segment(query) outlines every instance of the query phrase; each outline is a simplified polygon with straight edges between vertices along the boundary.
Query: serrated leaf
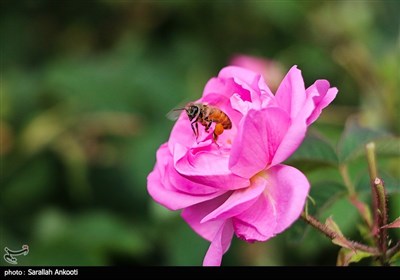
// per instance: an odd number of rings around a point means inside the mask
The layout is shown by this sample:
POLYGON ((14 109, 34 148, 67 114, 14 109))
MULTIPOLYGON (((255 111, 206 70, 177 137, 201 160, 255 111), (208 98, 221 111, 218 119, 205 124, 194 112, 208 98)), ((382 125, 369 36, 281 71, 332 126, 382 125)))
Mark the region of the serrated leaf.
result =
POLYGON ((386 156, 400 156, 400 137, 389 136, 387 137, 380 138, 374 141, 375 143, 376 151, 377 155, 386 156))
POLYGON ((365 144, 372 141, 376 142, 380 142, 380 148, 382 152, 387 152, 396 149, 397 145, 394 137, 391 136, 385 132, 380 131, 376 131, 371 129, 360 126, 355 119, 350 119, 346 124, 344 133, 342 135, 338 145, 338 157, 340 163, 344 163, 354 159, 364 154, 365 144))
POLYGON ((341 184, 336 182, 328 181, 321 181, 313 184, 310 192, 310 196, 314 201, 314 203, 308 205, 309 207, 310 213, 319 217, 321 212, 322 212, 327 208, 333 204, 339 199, 343 197, 346 193, 346 188, 341 184))
POLYGON ((338 159, 336 153, 334 149, 329 142, 322 137, 314 133, 307 135, 302 144, 290 158, 290 161, 311 161, 325 163, 333 165, 337 165, 338 159))
POLYGON ((339 266, 347 266, 351 263, 358 262, 363 259, 371 256, 371 254, 366 252, 360 251, 352 250, 345 248, 341 248, 338 254, 337 263, 336 265, 339 266))
POLYGON ((400 228, 400 217, 399 217, 395 219, 395 221, 384 226, 381 227, 384 228, 400 228))

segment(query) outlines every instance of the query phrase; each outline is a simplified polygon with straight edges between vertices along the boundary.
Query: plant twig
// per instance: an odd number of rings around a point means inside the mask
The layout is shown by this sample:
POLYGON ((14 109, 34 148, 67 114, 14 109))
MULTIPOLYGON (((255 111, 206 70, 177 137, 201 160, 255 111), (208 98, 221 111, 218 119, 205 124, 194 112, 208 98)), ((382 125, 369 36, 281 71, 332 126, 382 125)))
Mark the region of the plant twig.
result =
MULTIPOLYGON (((323 224, 314 217, 310 215, 303 212, 301 215, 302 219, 306 221, 309 224, 321 232, 330 239, 333 240, 338 237, 339 237, 338 233, 337 233, 324 224, 323 224)), ((380 254, 379 250, 377 248, 368 246, 354 241, 349 240, 343 236, 339 236, 342 238, 347 242, 352 245, 353 248, 360 251, 366 252, 374 256, 379 256, 380 254)))
POLYGON ((340 165, 339 166, 339 170, 345 185, 348 191, 350 196, 354 196, 356 194, 355 187, 350 178, 350 177, 347 166, 346 164, 342 164, 340 165))

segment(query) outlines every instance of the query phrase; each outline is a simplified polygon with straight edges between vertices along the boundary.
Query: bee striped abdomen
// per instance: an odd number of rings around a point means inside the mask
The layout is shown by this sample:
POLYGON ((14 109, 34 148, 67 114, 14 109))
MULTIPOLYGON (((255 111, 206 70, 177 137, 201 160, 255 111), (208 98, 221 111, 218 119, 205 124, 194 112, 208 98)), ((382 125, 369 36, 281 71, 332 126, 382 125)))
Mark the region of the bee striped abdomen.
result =
POLYGON ((218 123, 220 123, 223 127, 225 129, 230 129, 232 128, 232 124, 229 118, 225 113, 221 111, 216 111, 218 112, 213 113, 211 119, 211 121, 218 123))

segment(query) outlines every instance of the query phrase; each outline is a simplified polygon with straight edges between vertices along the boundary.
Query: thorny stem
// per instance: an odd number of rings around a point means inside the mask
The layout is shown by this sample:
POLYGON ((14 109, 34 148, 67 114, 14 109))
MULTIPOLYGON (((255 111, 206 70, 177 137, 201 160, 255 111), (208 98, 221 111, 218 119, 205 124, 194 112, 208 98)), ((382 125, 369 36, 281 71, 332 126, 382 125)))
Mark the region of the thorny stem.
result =
POLYGON ((382 265, 387 265, 387 255, 386 253, 388 245, 388 239, 387 228, 381 228, 388 223, 388 214, 386 193, 383 182, 378 176, 375 151, 375 142, 371 142, 365 145, 371 185, 372 199, 372 204, 374 220, 372 231, 376 241, 376 243, 381 253, 380 256, 380 261, 382 265))
POLYGON ((388 223, 387 208, 387 204, 385 188, 384 189, 383 181, 379 178, 377 177, 374 182, 378 198, 378 207, 379 215, 378 224, 379 232, 378 239, 378 243, 381 253, 381 261, 382 265, 387 263, 386 259, 387 243, 388 237, 387 232, 387 228, 381 228, 384 226, 388 223))
MULTIPOLYGON (((304 212, 302 212, 301 216, 303 220, 304 220, 309 224, 321 232, 326 236, 332 240, 333 240, 339 236, 336 232, 330 229, 324 224, 323 224, 314 217, 304 212)), ((380 253, 376 248, 372 247, 353 241, 349 240, 343 236, 340 237, 347 241, 347 242, 351 244, 354 249, 362 251, 369 253, 374 256, 376 256, 380 255, 380 253)))

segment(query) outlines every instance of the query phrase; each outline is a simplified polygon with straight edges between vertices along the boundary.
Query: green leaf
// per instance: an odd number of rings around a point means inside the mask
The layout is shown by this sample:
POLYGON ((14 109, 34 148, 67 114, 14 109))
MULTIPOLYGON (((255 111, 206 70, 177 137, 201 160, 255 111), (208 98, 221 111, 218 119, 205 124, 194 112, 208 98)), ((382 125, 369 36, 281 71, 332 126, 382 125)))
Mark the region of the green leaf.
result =
POLYGON ((371 254, 366 252, 360 251, 352 250, 345 248, 341 248, 338 254, 337 262, 337 266, 347 266, 351 263, 358 262, 363 259, 371 256, 371 254))
MULTIPOLYGON (((390 195, 394 193, 400 193, 400 180, 396 178, 384 170, 380 168, 378 168, 378 173, 380 178, 383 180, 386 192, 386 193, 390 195)), ((364 193, 369 193, 371 192, 371 188, 370 179, 367 173, 367 169, 360 169, 356 177, 355 183, 357 192, 364 193)))
POLYGON ((310 193, 310 197, 314 200, 315 204, 311 203, 308 205, 310 212, 318 217, 325 209, 332 205, 346 194, 346 188, 341 184, 336 182, 328 181, 321 181, 313 184, 312 185, 310 193))
POLYGON ((330 164, 333 165, 337 165, 338 159, 334 149, 329 142, 319 135, 314 133, 306 136, 306 137, 302 144, 290 158, 290 161, 311 161, 330 164))
POLYGON ((374 140, 376 149, 376 154, 379 156, 389 156, 391 157, 400 156, 400 137, 388 136, 389 137, 385 137, 374 140))
POLYGON ((334 217, 344 235, 349 236, 353 236, 356 229, 355 225, 360 222, 360 218, 359 214, 357 210, 351 203, 347 197, 341 197, 328 207, 319 212, 319 219, 322 220, 326 219, 331 216, 334 217))
POLYGON ((344 133, 342 135, 338 145, 338 155, 340 163, 344 163, 352 160, 360 156, 365 154, 365 144, 372 141, 379 142, 380 146, 379 150, 384 153, 387 153, 391 151, 395 150, 398 144, 396 140, 391 136, 384 132, 372 130, 368 128, 361 127, 355 119, 350 119, 346 124, 344 133))

